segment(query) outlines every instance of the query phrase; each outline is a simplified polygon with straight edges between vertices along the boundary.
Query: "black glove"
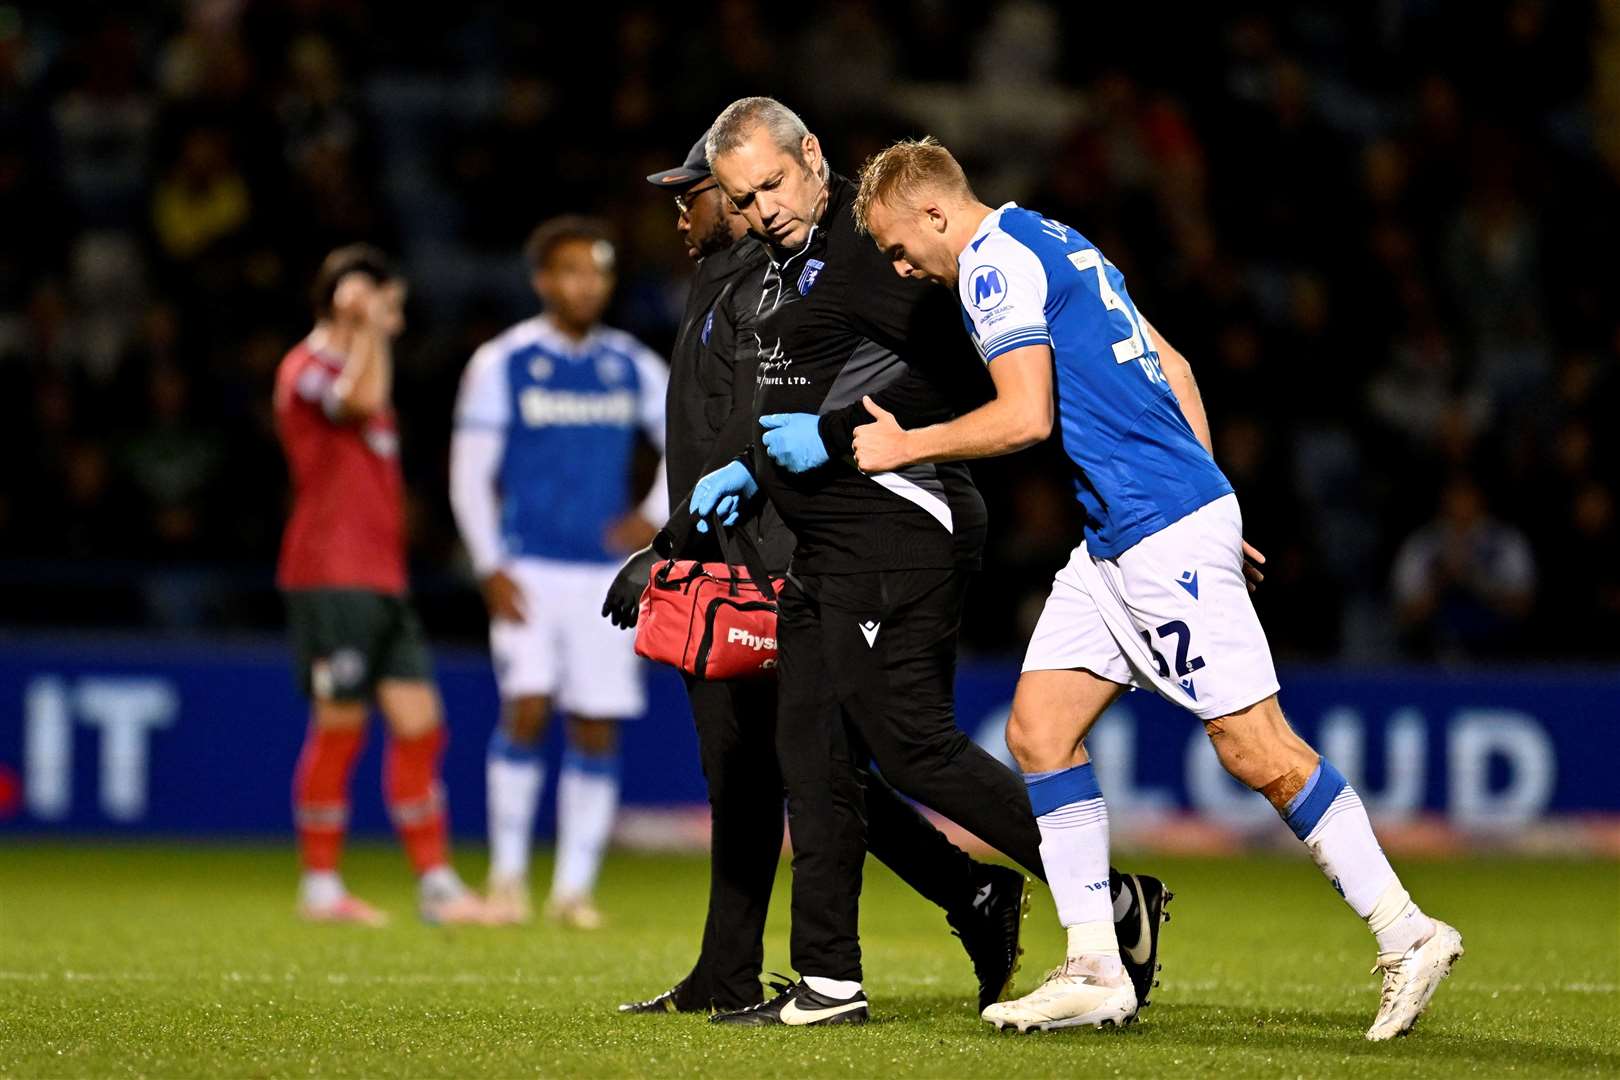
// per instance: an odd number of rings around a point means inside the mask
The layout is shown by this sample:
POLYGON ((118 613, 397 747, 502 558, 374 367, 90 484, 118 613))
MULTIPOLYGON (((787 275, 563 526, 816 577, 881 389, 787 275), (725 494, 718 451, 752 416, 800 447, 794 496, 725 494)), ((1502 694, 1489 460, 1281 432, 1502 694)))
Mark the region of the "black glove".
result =
POLYGON ((648 583, 652 568, 660 560, 650 545, 632 554, 618 572, 608 592, 601 610, 602 616, 608 618, 617 627, 628 629, 636 626, 639 613, 639 601, 648 583))

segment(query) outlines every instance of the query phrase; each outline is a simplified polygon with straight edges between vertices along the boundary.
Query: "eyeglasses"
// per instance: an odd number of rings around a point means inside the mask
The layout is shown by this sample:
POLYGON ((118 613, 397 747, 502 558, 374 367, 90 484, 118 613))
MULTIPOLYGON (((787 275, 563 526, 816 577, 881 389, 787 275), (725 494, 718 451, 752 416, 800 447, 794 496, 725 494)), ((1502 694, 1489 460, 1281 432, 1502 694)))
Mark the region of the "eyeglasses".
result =
POLYGON ((674 196, 674 202, 681 214, 685 215, 689 214, 697 196, 719 187, 717 183, 711 183, 700 187, 686 191, 681 194, 674 196))

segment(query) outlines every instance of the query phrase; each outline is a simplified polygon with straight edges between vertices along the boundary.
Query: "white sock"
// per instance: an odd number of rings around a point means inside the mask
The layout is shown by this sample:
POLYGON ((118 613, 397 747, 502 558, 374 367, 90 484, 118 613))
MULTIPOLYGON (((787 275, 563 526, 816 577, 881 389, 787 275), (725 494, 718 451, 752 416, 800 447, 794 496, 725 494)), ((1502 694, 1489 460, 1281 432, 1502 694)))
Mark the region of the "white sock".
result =
POLYGON ((1109 827, 1107 810, 1089 763, 1051 773, 1025 774, 1025 779, 1041 836, 1040 852, 1061 925, 1070 929, 1071 957, 1077 944, 1089 953, 1115 953, 1118 947, 1114 929, 1114 904, 1109 885, 1108 854, 1109 827))
POLYGON ((575 899, 590 896, 594 890, 603 855, 612 830, 619 799, 619 761, 617 752, 602 756, 584 754, 571 748, 564 754, 557 785, 558 815, 557 857, 551 895, 560 899, 575 899))
POLYGON ((837 999, 850 999, 861 991, 862 985, 860 981, 837 980, 816 976, 805 976, 802 981, 812 990, 824 996, 837 999))
POLYGON ((498 726, 490 741, 486 762, 488 821, 492 878, 527 880, 535 817, 544 784, 544 769, 536 747, 521 747, 509 741, 498 726))
POLYGON ((305 871, 301 877, 299 893, 301 902, 306 906, 318 908, 328 907, 340 901, 346 894, 346 889, 339 874, 335 871, 305 871))
POLYGON ((445 863, 427 870, 419 879, 419 892, 422 899, 441 900, 454 899, 467 891, 465 886, 453 868, 445 863))
POLYGON ((1411 901, 1377 841, 1360 797, 1331 764, 1323 760, 1284 813, 1285 820, 1306 845, 1319 868, 1354 911, 1368 922, 1378 941, 1380 953, 1401 952, 1432 931, 1432 923, 1411 901))
POLYGON ((1428 937, 1434 930, 1433 921, 1421 911, 1398 880, 1393 880, 1367 917, 1367 921, 1377 940, 1380 958, 1389 954, 1401 954, 1428 937))
POLYGON ((1080 923, 1066 927, 1067 935, 1066 958, 1085 961, 1084 969, 1089 973, 1109 979, 1121 979, 1125 975, 1113 921, 1080 923))

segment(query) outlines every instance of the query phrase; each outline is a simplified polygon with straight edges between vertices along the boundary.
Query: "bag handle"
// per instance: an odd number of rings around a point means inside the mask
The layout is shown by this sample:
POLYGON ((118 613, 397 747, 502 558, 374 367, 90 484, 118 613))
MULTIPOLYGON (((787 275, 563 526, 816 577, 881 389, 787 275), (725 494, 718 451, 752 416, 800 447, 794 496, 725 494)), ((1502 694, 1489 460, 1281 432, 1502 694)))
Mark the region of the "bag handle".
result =
POLYGON ((746 568, 759 591, 768 600, 774 602, 778 599, 773 582, 764 567, 764 560, 755 541, 743 526, 729 533, 717 513, 708 518, 724 557, 732 569, 731 582, 732 595, 736 594, 739 582, 735 568, 740 564, 746 568), (733 538, 741 549, 741 560, 737 558, 738 553, 732 546, 733 538))

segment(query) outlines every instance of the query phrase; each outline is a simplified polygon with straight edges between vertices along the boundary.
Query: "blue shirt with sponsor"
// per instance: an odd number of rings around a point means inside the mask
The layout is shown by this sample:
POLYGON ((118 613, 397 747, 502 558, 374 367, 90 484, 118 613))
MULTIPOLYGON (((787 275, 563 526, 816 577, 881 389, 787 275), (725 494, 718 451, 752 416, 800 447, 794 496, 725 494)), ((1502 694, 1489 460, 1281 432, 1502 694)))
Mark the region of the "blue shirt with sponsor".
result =
POLYGON ((623 555, 605 547, 606 530, 631 509, 629 473, 639 432, 662 453, 667 369, 658 356, 628 333, 599 326, 579 342, 568 339, 543 315, 515 325, 477 350, 464 373, 456 413, 456 426, 493 430, 505 436, 498 477, 504 555, 590 563, 617 563, 623 555))
POLYGON ((1121 272, 1076 230, 1009 203, 990 214, 959 257, 959 296, 967 326, 985 362, 1032 343, 1050 345, 1054 359, 1058 417, 1065 452, 1077 468, 1075 492, 1086 513, 1085 535, 1090 554, 1110 559, 1197 509, 1233 491, 1227 479, 1193 433, 1160 366, 1158 352, 1128 293, 1121 272))

